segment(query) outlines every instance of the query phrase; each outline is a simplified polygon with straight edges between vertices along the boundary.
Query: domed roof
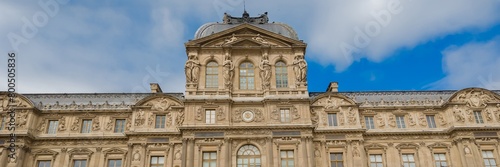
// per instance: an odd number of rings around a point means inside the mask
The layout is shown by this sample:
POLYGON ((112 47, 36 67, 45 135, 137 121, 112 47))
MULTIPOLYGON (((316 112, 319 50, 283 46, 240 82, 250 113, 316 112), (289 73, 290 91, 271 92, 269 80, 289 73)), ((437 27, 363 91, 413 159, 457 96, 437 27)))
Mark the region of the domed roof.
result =
POLYGON ((224 14, 223 23, 208 23, 201 26, 197 31, 194 38, 197 39, 205 37, 243 24, 249 24, 266 30, 293 39, 298 40, 297 34, 292 27, 286 24, 282 23, 269 23, 268 17, 266 12, 258 17, 249 17, 249 15, 246 11, 243 13, 243 17, 233 17, 226 13, 224 14))

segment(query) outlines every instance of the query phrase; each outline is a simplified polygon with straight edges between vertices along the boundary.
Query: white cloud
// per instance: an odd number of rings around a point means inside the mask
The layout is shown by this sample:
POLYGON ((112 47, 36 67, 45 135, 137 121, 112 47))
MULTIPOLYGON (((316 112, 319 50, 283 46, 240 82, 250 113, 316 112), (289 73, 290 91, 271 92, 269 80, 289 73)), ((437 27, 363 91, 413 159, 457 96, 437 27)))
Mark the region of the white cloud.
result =
POLYGON ((476 42, 472 42, 461 46, 453 46, 448 48, 442 52, 444 56, 443 59, 443 69, 446 75, 444 78, 428 86, 430 87, 440 89, 462 89, 468 87, 480 87, 495 90, 500 90, 500 75, 499 71, 500 63, 500 36, 490 41, 480 43, 476 42))
MULTIPOLYGON (((368 1, 355 0, 351 1, 333 1, 323 2, 313 18, 314 20, 310 26, 309 39, 310 49, 315 53, 313 59, 324 64, 335 64, 337 71, 342 71, 349 67, 353 62, 362 58, 366 58, 372 61, 381 61, 388 57, 398 49, 412 48, 419 44, 427 42, 448 35, 475 29, 482 29, 498 23, 500 16, 500 1, 496 0, 484 0, 480 1, 460 0, 442 0, 438 1, 430 0, 420 0, 416 1, 404 0, 374 0, 368 1), (386 27, 380 26, 379 32, 371 25, 374 23, 380 24, 371 13, 378 13, 391 10, 390 3, 401 3, 395 8, 401 11, 390 13, 391 18, 386 27), (367 37, 371 41, 365 46, 357 45, 353 42, 357 34, 355 30, 356 27, 365 33, 367 25, 373 33, 373 37, 367 37), (343 42, 349 46, 353 46, 361 50, 357 54, 349 55, 342 52, 341 47, 343 42)), ((386 17, 381 17, 387 20, 386 17)))

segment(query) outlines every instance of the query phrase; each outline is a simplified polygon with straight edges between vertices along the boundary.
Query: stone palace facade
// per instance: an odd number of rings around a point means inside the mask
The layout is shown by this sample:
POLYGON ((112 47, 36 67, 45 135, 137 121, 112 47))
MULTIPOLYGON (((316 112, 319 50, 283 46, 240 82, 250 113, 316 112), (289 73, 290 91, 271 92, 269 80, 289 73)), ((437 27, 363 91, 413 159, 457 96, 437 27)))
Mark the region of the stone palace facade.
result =
POLYGON ((252 18, 245 12, 242 17, 234 17, 226 14, 222 23, 209 23, 200 27, 194 38, 185 44, 188 59, 185 66, 186 82, 186 93, 163 93, 158 84, 151 84, 151 93, 46 94, 19 94, 13 104, 7 103, 7 92, 0 93, 0 167, 296 167, 431 167, 495 167, 500 159, 499 133, 500 125, 500 91, 472 88, 453 91, 386 91, 364 92, 338 92, 338 83, 332 82, 325 92, 308 92, 307 79, 306 44, 299 39, 295 31, 287 24, 270 22, 266 13, 252 18), (9 106, 15 106, 16 159, 9 159, 9 136, 12 132, 7 129, 10 119, 7 113, 9 106))

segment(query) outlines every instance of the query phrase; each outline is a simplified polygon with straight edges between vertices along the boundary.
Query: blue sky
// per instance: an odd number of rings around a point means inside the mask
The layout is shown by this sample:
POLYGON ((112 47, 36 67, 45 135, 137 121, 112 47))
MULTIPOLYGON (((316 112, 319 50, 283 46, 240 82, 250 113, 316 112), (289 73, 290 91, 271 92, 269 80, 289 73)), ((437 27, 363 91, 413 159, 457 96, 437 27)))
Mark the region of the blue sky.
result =
MULTIPOLYGON (((308 43, 306 58, 309 64, 308 79, 310 92, 324 91, 329 82, 338 81, 342 91, 391 90, 454 90, 469 87, 480 87, 500 90, 500 0, 483 0, 479 1, 465 0, 323 0, 301 1, 277 0, 270 1, 258 0, 247 0, 247 10, 253 17, 267 11, 271 21, 288 23, 297 31, 299 38, 308 43)), ((239 17, 243 11, 243 0, 159 0, 137 1, 99 0, 76 1, 72 0, 20 0, 16 1, 0 1, 0 53, 6 54, 13 49, 18 52, 18 91, 24 93, 127 92, 148 92, 150 82, 158 82, 165 92, 184 92, 185 79, 183 73, 183 66, 186 59, 184 43, 193 37, 198 27, 205 23, 221 21, 223 11, 239 17)), ((7 81, 0 82, 0 90, 7 90, 7 81)), ((0 63, 0 69, 7 69, 6 63, 0 63)), ((0 72, 0 78, 6 78, 6 72, 0 72)))

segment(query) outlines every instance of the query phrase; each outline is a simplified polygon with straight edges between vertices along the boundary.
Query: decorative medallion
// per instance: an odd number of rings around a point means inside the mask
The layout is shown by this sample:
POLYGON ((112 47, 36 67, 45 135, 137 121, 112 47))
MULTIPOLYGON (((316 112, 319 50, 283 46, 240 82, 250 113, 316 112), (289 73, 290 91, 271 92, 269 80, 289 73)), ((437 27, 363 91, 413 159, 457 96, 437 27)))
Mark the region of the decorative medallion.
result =
POLYGON ((242 113, 242 117, 243 121, 248 122, 254 121, 253 120, 255 115, 254 114, 252 111, 245 111, 242 113))

